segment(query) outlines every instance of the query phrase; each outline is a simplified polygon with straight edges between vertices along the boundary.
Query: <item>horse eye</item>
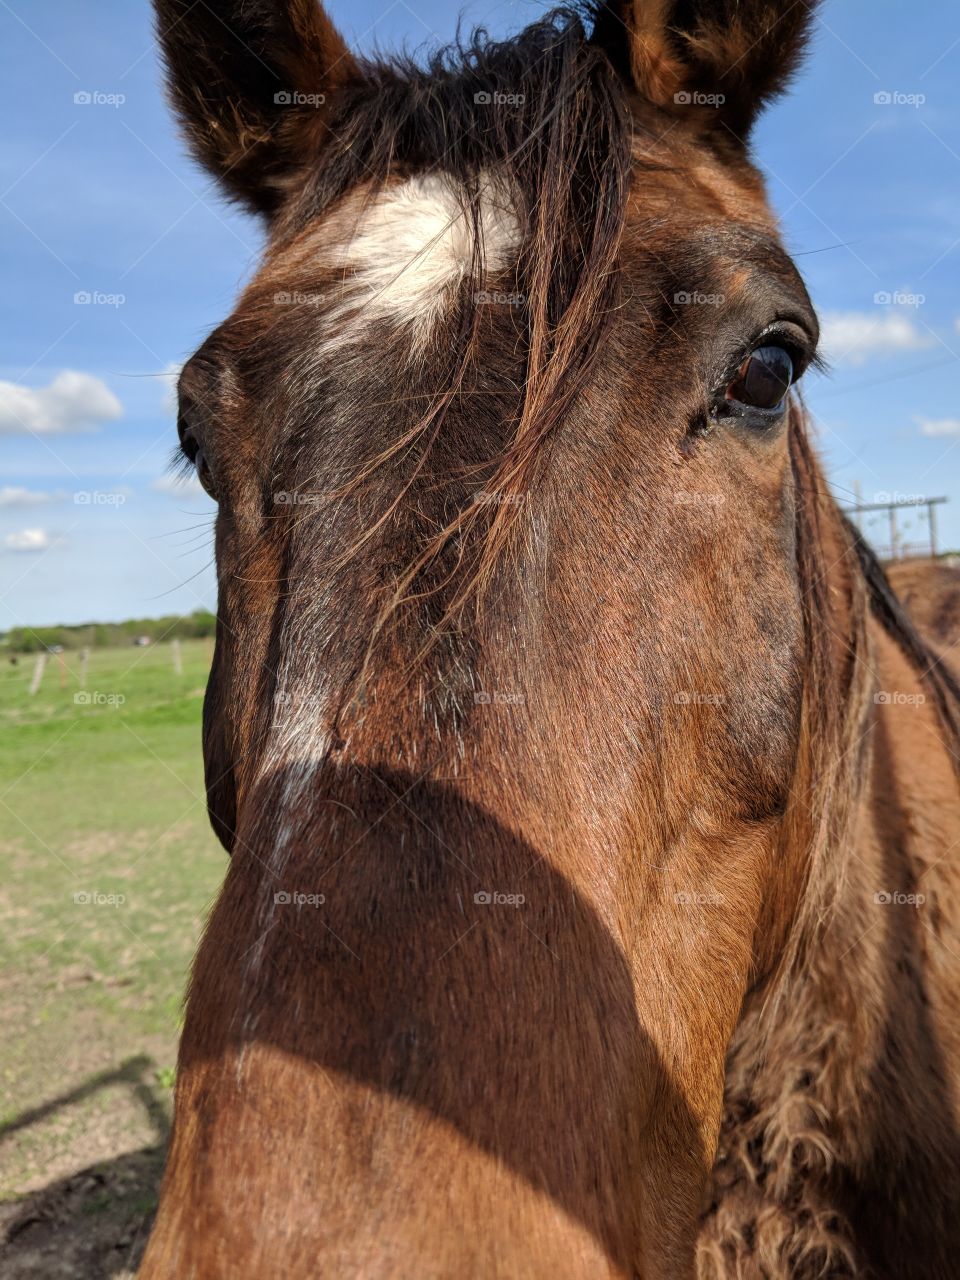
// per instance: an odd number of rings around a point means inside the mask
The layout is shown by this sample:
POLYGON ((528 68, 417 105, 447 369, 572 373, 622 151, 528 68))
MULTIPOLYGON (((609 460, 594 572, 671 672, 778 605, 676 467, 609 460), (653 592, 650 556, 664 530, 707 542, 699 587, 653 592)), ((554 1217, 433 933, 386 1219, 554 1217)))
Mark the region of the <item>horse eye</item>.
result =
POLYGON ((193 459, 194 464, 198 478, 202 486, 209 496, 215 500, 217 496, 215 483, 212 471, 207 460, 202 447, 198 447, 193 459))
POLYGON ((771 345, 758 348, 743 361, 734 379, 727 386, 725 395, 727 400, 734 401, 747 406, 771 410, 778 408, 782 402, 794 380, 794 363, 788 351, 784 347, 771 345))

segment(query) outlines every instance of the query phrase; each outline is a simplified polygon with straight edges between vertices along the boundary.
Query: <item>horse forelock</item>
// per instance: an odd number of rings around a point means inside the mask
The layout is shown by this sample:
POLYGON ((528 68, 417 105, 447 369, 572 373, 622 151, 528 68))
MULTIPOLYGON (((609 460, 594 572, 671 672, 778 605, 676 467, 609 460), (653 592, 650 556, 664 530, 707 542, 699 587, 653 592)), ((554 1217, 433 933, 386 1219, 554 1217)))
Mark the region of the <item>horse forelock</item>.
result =
POLYGON ((434 535, 403 578, 386 617, 449 544, 481 525, 484 545, 473 572, 450 603, 450 617, 483 589, 521 521, 524 495, 532 488, 547 442, 587 382, 618 299, 620 239, 626 218, 632 145, 625 93, 605 56, 587 41, 580 12, 565 7, 503 44, 480 34, 435 56, 427 68, 400 59, 364 65, 362 82, 343 97, 323 160, 291 197, 278 229, 276 254, 282 256, 308 226, 315 227, 313 270, 326 271, 331 296, 323 301, 326 335, 299 377, 305 397, 347 347, 370 341, 379 321, 391 326, 390 342, 403 346, 412 384, 399 389, 425 406, 421 416, 344 486, 351 493, 412 445, 426 453, 491 338, 482 335, 485 309, 509 308, 512 333, 521 334, 525 352, 506 445, 486 475, 482 493, 434 535))

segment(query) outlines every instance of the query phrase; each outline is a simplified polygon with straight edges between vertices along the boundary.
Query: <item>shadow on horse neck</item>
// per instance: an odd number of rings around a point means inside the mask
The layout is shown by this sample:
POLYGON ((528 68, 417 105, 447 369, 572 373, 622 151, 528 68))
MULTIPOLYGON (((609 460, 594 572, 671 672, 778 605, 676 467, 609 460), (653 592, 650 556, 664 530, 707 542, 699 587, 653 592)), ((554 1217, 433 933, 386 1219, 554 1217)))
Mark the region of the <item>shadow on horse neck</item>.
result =
MULTIPOLYGON (((167 1195, 185 1207, 207 1205, 177 1246, 198 1267, 240 1187, 264 1180, 273 1188, 259 1209, 248 1202, 241 1213, 244 1254, 264 1268, 275 1255, 305 1269, 316 1254, 318 1236, 330 1241, 347 1272, 363 1269, 373 1247, 386 1271, 410 1265, 404 1249, 428 1231, 436 1243, 429 1265, 436 1274, 453 1274, 467 1236, 478 1267, 495 1267, 512 1240, 542 1233, 540 1266, 565 1267, 571 1255, 600 1268, 628 1269, 650 1169, 640 1169, 636 1095, 639 1087, 671 1133, 658 1173, 658 1190, 691 1200, 691 1173, 706 1162, 700 1127, 637 1016, 631 967, 608 921, 531 845, 451 786, 402 771, 307 763, 264 779, 255 809, 290 814, 280 797, 307 784, 324 802, 278 839, 270 818, 240 831, 223 894, 212 917, 192 981, 180 1070, 185 1081, 170 1166, 180 1171, 167 1195), (178 1160, 178 1151, 198 1143, 205 1161, 178 1160), (634 1188, 632 1220, 624 1220, 622 1193, 634 1188), (371 1213, 390 1232, 374 1246, 371 1213), (207 1177, 217 1177, 221 1193, 210 1201, 207 1177), (492 1171, 500 1194, 489 1200, 492 1171)), ((693 1240, 663 1243, 675 1269, 688 1267, 693 1240)))

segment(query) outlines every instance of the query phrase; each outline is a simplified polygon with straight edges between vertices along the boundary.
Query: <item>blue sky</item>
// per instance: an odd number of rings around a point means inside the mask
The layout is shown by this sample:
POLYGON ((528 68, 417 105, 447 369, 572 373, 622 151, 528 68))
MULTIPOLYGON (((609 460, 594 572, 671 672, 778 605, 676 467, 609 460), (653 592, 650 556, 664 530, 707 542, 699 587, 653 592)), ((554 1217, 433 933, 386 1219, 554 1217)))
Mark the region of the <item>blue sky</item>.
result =
MULTIPOLYGON (((0 147, 0 317, 0 627, 187 611, 216 601, 210 554, 212 506, 201 493, 171 491, 164 471, 175 438, 169 379, 165 377, 229 311, 238 288, 251 272, 262 238, 255 221, 228 207, 186 155, 163 102, 147 0, 1 0, 0 43, 6 128, 0 147)), ((954 0, 927 0, 922 9, 893 0, 825 0, 810 61, 790 96, 771 109, 758 128, 755 147, 783 226, 825 325, 832 373, 806 380, 807 400, 817 420, 821 452, 841 497, 859 484, 865 500, 888 494, 945 494, 954 501, 940 512, 942 543, 960 549, 960 119, 955 88, 960 74, 960 12, 954 0)), ((440 1, 334 0, 328 8, 352 44, 366 49, 443 42, 453 36, 456 9, 440 1)), ((477 0, 461 7, 466 19, 502 33, 517 29, 549 5, 477 0)), ((923 535, 916 519, 905 536, 923 535)))

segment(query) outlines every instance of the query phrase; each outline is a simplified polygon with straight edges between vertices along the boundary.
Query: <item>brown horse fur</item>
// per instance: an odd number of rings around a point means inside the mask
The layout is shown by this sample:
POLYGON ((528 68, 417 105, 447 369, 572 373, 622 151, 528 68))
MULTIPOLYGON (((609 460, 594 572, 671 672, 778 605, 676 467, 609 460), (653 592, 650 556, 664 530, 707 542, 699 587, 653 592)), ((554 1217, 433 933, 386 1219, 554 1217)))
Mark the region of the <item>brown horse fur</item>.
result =
POLYGON ((354 59, 313 0, 156 0, 174 98, 196 153, 231 194, 269 216, 270 240, 258 277, 181 375, 181 445, 218 497, 219 631, 204 729, 210 818, 233 858, 195 964, 180 1055, 173 1139, 157 1218, 140 1277, 798 1277, 949 1278, 960 1255, 958 757, 960 690, 945 661, 954 635, 943 608, 935 641, 921 637, 867 548, 838 512, 810 446, 800 400, 766 420, 733 411, 723 389, 772 324, 786 328, 799 371, 813 359, 817 327, 802 283, 781 245, 745 142, 753 116, 796 66, 812 16, 806 0, 638 0, 599 9, 591 38, 575 14, 560 11, 504 45, 481 40, 424 68, 354 59), (418 216, 433 239, 388 274, 418 216), (433 278, 422 260, 439 244, 452 274, 433 278))

